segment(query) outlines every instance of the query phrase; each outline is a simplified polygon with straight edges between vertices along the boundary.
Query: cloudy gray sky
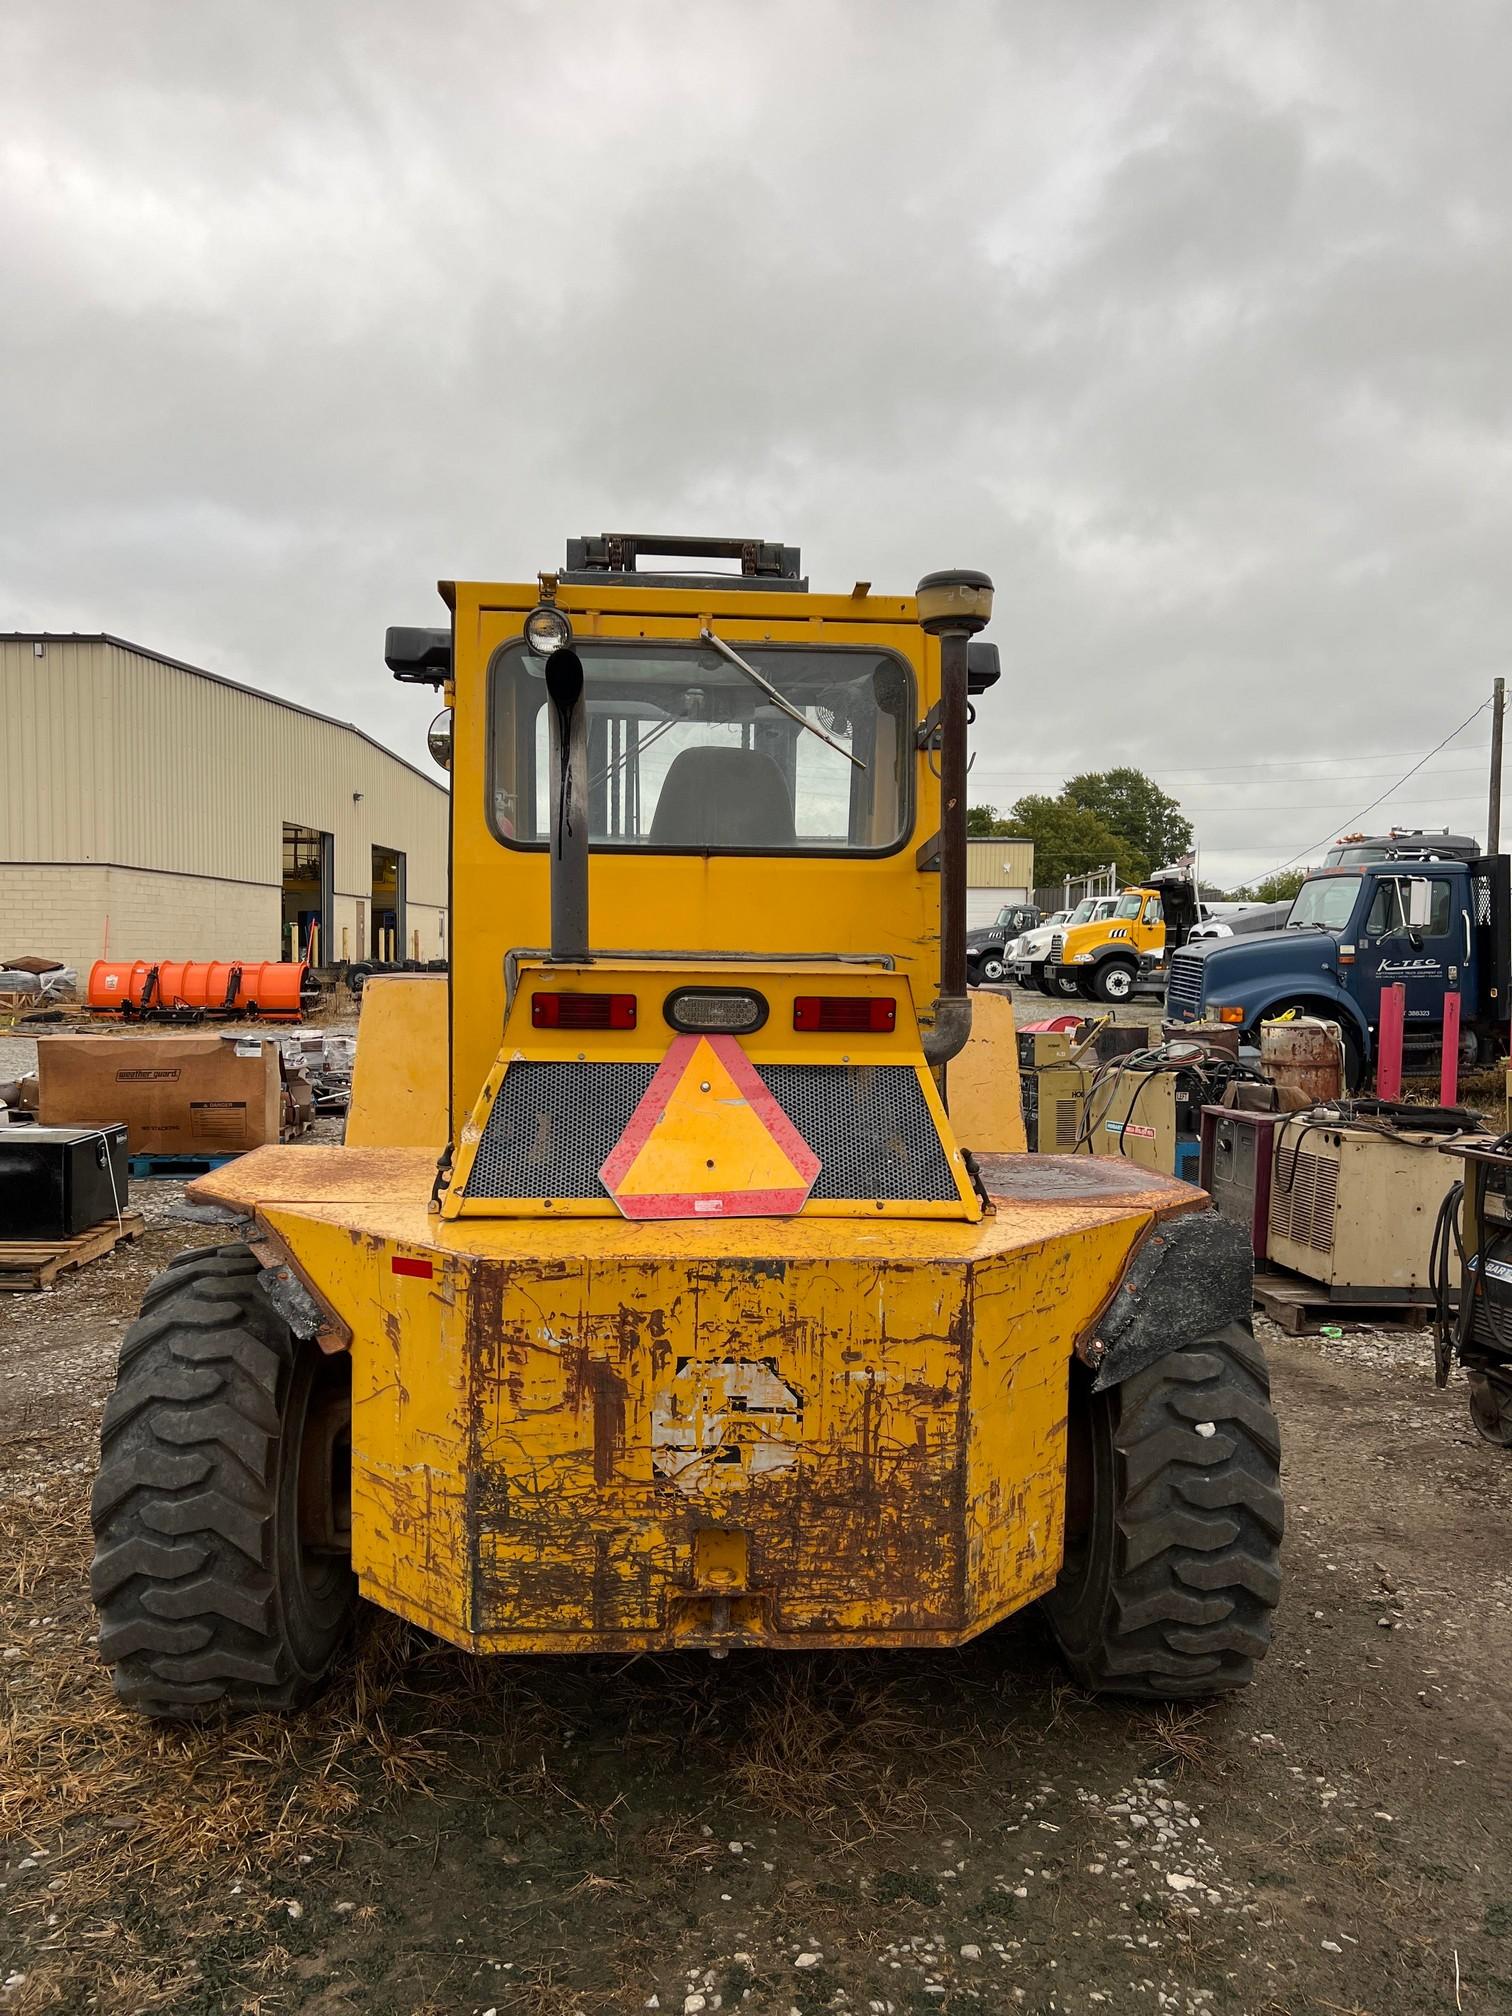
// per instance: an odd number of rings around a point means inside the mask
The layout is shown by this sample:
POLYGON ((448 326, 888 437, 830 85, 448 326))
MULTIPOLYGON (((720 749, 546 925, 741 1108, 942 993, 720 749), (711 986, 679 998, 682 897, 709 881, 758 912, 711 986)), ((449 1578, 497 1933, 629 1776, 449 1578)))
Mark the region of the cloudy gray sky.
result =
MULTIPOLYGON (((815 585, 911 587, 921 570, 962 561, 993 572, 1007 678, 983 710, 973 794, 1003 805, 1076 769, 1136 760, 1182 798, 1214 874, 1233 881, 1325 839, 1465 717, 1511 660, 1512 34, 1496 0, 1169 0, 698 0, 307 1, 298 7, 201 0, 8 0, 0 14, 0 628, 106 629, 356 721, 415 756, 431 709, 381 667, 385 623, 438 620, 437 577, 530 578, 576 532, 614 528, 736 531, 800 542, 815 585)), ((1486 713, 1371 818, 1483 831, 1486 713)))

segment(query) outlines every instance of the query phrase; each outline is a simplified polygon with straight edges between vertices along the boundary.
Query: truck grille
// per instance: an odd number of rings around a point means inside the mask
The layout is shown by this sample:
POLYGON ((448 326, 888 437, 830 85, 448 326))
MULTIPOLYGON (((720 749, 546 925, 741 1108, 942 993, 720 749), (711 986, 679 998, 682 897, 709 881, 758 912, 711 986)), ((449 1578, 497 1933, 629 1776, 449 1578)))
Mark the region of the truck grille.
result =
POLYGON ((1047 957, 1050 964, 1055 965, 1062 963, 1064 948, 1064 934, 1057 933, 1052 936, 1047 957))
MULTIPOLYGON (((758 1065, 759 1076, 823 1165, 811 1192, 813 1201, 951 1202, 958 1196, 955 1180, 914 1070, 910 1066, 758 1065)), ((463 1194, 469 1201, 606 1199, 598 1171, 618 1141, 655 1072, 650 1063, 563 1063, 522 1060, 510 1064, 491 1108, 463 1194)))
POLYGON ((1167 990, 1167 1010, 1200 1017, 1203 995, 1203 963, 1201 959, 1184 953, 1176 953, 1171 960, 1167 990))

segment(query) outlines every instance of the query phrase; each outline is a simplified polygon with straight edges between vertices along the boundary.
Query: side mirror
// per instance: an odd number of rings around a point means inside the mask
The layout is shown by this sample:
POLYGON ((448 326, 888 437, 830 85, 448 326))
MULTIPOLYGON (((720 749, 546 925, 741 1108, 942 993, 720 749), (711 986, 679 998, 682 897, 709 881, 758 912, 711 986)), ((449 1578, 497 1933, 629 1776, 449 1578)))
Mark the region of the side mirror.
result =
POLYGON ((453 758, 453 717, 450 709, 443 709, 431 723, 427 733, 427 747, 432 760, 443 770, 450 772, 453 758))

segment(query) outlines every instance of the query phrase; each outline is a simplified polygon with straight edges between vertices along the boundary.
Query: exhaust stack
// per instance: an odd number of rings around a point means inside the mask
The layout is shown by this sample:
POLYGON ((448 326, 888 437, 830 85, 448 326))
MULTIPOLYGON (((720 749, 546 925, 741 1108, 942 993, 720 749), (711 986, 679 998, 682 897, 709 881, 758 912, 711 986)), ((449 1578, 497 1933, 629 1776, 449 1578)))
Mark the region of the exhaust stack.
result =
POLYGON ((941 886, 941 973, 931 1026, 923 1036, 926 1062, 935 1069, 957 1055, 969 1039, 972 1015, 967 989, 966 934, 967 854, 966 811, 969 640, 991 619, 994 586, 986 574, 962 568, 925 575, 916 588, 919 620, 926 632, 940 639, 941 670, 940 753, 941 804, 939 838, 941 886))
POLYGON ((550 915, 552 960, 571 964, 589 961, 589 871, 587 717, 583 667, 576 651, 569 646, 554 650, 546 661, 545 679, 549 704, 549 772, 551 793, 550 915))

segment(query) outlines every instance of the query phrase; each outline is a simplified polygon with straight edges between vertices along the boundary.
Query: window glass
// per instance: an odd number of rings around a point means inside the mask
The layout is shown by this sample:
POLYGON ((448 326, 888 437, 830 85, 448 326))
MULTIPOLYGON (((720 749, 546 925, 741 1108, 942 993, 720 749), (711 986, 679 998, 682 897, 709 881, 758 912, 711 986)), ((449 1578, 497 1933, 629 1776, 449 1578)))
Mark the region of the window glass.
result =
POLYGON ((1144 922, 1148 925, 1153 925, 1162 921, 1162 901, 1157 895, 1146 900, 1144 911, 1144 922))
MULTIPOLYGON (((588 718, 589 842, 597 847, 714 852, 889 852, 907 832, 914 710, 912 676, 902 659, 876 650, 783 648, 740 643, 740 653, 822 737, 795 721, 737 667, 702 643, 611 644, 585 639, 576 646, 584 668, 588 718)), ((513 845, 544 845, 551 831, 545 662, 520 642, 499 653, 492 668, 490 809, 495 834, 513 845)))
POLYGON ((1449 929, 1451 901, 1449 884, 1441 879, 1403 876, 1383 879, 1378 883, 1367 922, 1367 936, 1378 937, 1409 930, 1431 937, 1445 935, 1449 929))
POLYGON ((1135 920, 1140 916, 1142 899, 1138 893, 1127 894, 1119 900, 1115 913, 1117 918, 1125 920, 1135 920))
POLYGON ((1353 876, 1327 876, 1305 882, 1295 898, 1287 920, 1288 926, 1319 926, 1332 930, 1341 930, 1348 925, 1360 893, 1359 880, 1353 876))

